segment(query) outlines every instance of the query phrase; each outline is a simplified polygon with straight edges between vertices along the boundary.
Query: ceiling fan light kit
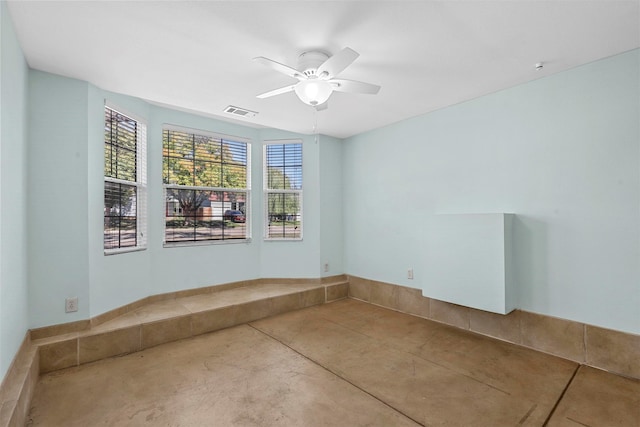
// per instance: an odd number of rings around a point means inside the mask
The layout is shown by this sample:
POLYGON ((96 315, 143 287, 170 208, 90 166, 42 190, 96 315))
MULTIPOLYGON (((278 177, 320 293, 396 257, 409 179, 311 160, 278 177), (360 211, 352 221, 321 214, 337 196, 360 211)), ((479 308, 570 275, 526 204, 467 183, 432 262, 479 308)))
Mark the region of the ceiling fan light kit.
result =
POLYGON ((328 100, 333 91, 331 84, 324 80, 315 79, 311 80, 301 81, 299 84, 295 85, 295 92, 301 101, 308 105, 315 106, 322 104, 328 100))
POLYGON ((334 90, 342 92, 373 94, 378 93, 380 86, 362 82, 334 78, 354 61, 360 55, 350 48, 346 47, 335 55, 329 57, 326 53, 319 51, 311 51, 302 53, 299 57, 297 68, 293 68, 264 57, 258 57, 253 59, 277 71, 297 79, 298 83, 264 93, 257 96, 259 98, 265 98, 293 91, 303 103, 315 107, 319 110, 326 108, 326 103, 334 90))

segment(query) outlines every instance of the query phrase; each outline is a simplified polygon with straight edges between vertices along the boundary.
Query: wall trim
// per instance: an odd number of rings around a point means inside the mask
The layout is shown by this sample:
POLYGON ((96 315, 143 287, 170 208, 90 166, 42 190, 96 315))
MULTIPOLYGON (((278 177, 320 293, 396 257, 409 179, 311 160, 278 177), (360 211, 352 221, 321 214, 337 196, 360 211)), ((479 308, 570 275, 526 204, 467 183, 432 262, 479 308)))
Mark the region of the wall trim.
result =
POLYGON ((517 309, 506 315, 497 314, 424 297, 421 290, 349 275, 349 297, 408 314, 420 317, 557 356, 623 376, 640 379, 640 335, 613 330, 574 321, 517 309))

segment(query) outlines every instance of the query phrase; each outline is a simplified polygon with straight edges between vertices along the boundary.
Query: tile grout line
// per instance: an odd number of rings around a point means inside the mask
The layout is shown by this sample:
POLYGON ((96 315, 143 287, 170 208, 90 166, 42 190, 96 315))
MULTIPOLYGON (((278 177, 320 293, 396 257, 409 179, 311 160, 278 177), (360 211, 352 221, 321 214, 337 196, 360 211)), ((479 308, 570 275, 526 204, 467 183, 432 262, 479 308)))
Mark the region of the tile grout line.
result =
POLYGON ((543 427, 547 426, 554 414, 557 408, 577 375, 578 372, 583 365, 579 363, 573 373, 573 374, 553 407, 544 423, 543 422, 543 427))
POLYGON ((357 385, 335 372, 300 352, 268 333, 258 328, 250 322, 245 324, 258 332, 270 338, 293 351, 307 360, 338 378, 339 379, 356 388, 380 403, 419 425, 424 427, 426 425, 420 422, 372 394, 368 391, 357 385))
POLYGON ((589 357, 588 348, 588 342, 587 327, 587 323, 583 324, 583 362, 584 364, 588 364, 588 355, 589 357))

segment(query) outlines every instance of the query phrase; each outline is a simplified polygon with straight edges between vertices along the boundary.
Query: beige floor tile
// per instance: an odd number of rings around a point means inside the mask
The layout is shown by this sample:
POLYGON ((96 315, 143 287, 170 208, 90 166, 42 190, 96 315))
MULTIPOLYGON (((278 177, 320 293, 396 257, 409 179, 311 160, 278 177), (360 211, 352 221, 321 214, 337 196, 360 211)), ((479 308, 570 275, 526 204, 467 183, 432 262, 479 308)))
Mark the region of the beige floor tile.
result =
POLYGON ((236 316, 237 306, 229 306, 205 311, 202 311, 192 314, 192 333, 194 336, 215 331, 236 325, 236 316))
POLYGON ((289 294, 277 296, 271 298, 271 304, 272 314, 277 314, 286 313, 292 311, 297 310, 303 307, 302 295, 299 293, 292 293, 294 294, 289 294))
POLYGON ((241 326, 147 350, 136 354, 57 372, 43 376, 34 397, 31 412, 32 426, 47 425, 81 426, 96 425, 133 426, 148 425, 195 426, 418 426, 414 422, 362 391, 250 327, 241 326))
POLYGON ((470 323, 470 308, 434 299, 430 299, 430 318, 434 320, 458 327, 464 329, 469 329, 470 323))
MULTIPOLYGON (((208 299, 212 295, 182 298, 178 301, 189 313, 168 326, 156 321, 158 329, 143 331, 140 325, 126 329, 105 328, 109 340, 92 341, 80 333, 80 363, 108 355, 136 351, 146 335, 155 333, 159 341, 186 328, 190 318, 193 334, 224 327, 228 329, 150 348, 140 352, 46 374, 39 379, 31 409, 32 425, 111 425, 136 426, 140 425, 337 426, 402 426, 406 425, 475 426, 542 426, 554 411, 550 425, 640 425, 640 382, 582 366, 573 379, 578 363, 426 319, 408 315, 349 298, 273 316, 275 312, 314 302, 316 289, 308 284, 305 291, 280 297, 268 297, 273 290, 292 289, 291 285, 273 283, 259 296, 246 289, 222 299, 245 298, 245 303, 214 309, 222 298, 208 299), (249 321, 248 325, 227 328, 234 323, 249 321)), ((548 325, 533 325, 544 332, 548 325)))
POLYGON ((311 359, 322 365, 341 358, 349 358, 362 347, 371 342, 371 338, 365 335, 334 322, 328 321, 307 310, 301 310, 296 312, 251 323, 257 329, 304 354, 311 359))
POLYGON ((435 333, 430 340, 415 348, 406 350, 423 358, 501 390, 512 395, 535 401, 546 410, 550 411, 577 368, 577 363, 553 356, 457 329, 452 328, 435 333))
POLYGON ((361 300, 366 301, 370 301, 371 289, 371 281, 367 279, 364 279, 356 277, 351 277, 349 285, 349 296, 361 300))
POLYGON ((423 296, 421 290, 407 287, 399 287, 398 304, 398 309, 399 311, 418 316, 428 318, 430 315, 430 299, 423 296))
POLYGON ((574 427, 579 426, 635 427, 640 426, 640 381, 618 376, 593 368, 582 366, 571 383, 555 411, 548 424, 549 427, 562 426, 574 427))
POLYGON ((424 425, 491 426, 541 425, 548 413, 538 409, 538 402, 514 396, 466 376, 420 358, 395 349, 374 346, 362 348, 351 357, 328 363, 329 370, 335 365, 348 381, 367 391, 392 407, 424 425))
MULTIPOLYGON (((388 310, 381 310, 377 314, 366 317, 363 322, 345 322, 344 324, 349 327, 369 336, 386 341, 393 341, 394 345, 399 345, 403 342, 422 343, 429 339, 439 331, 450 330, 451 327, 421 318, 400 313, 388 310)), ((324 318, 332 318, 328 316, 324 318)))
POLYGON ((325 296, 325 290, 322 286, 322 288, 317 288, 313 289, 305 290, 299 293, 301 298, 301 307, 308 307, 325 303, 326 294, 325 296))
POLYGON ((118 317, 126 315, 133 312, 136 309, 141 307, 146 304, 151 302, 151 297, 147 297, 133 302, 102 313, 94 317, 89 320, 91 327, 95 327, 104 323, 117 319, 118 317))
POLYGON ((476 332, 493 337, 505 340, 517 344, 521 343, 520 310, 515 310, 506 315, 488 312, 474 309, 469 309, 470 322, 469 329, 476 332))
POLYGON ((234 294, 235 290, 231 291, 219 292, 180 298, 180 304, 186 308, 192 313, 198 313, 196 312, 206 311, 227 306, 231 306, 238 303, 241 300, 234 294))
POLYGON ((348 324, 356 324, 367 323, 376 318, 382 316, 387 316, 393 312, 384 308, 363 302, 351 299, 347 299, 318 307, 313 308, 323 317, 341 324, 347 322, 351 322, 348 324))
POLYGON ((149 304, 135 310, 134 313, 139 318, 141 323, 155 322, 156 321, 169 319, 180 316, 189 315, 190 311, 176 300, 167 300, 149 304))
POLYGON ((114 331, 120 329, 128 328, 134 326, 139 326, 141 322, 139 316, 136 315, 135 312, 130 312, 116 318, 97 325, 92 327, 91 329, 79 332, 79 336, 83 336, 92 335, 99 333, 114 331))
POLYGON ((241 324, 264 318, 274 314, 273 301, 273 297, 268 299, 260 299, 240 304, 238 304, 236 314, 236 324, 241 324))
POLYGON ((549 406, 555 402, 577 367, 577 363, 490 338, 432 321, 385 310, 386 314, 368 320, 360 324, 353 322, 344 324, 351 328, 396 348, 418 356, 424 359, 448 368, 499 389, 532 400, 537 399, 549 406))
POLYGON ((549 414, 575 370, 577 364, 552 356, 485 337, 435 322, 383 309, 371 309, 371 305, 351 300, 342 303, 324 305, 312 311, 303 311, 254 322, 255 327, 262 330, 330 370, 371 393, 400 411, 427 425, 469 425, 477 417, 482 416, 487 425, 514 425, 522 421, 523 425, 541 425, 549 414))
POLYGON ((271 283, 258 286, 251 286, 241 287, 213 293, 180 298, 175 301, 193 313, 235 305, 240 305, 248 303, 252 303, 259 300, 266 300, 270 298, 284 296, 311 290, 314 297, 316 293, 322 296, 322 300, 314 303, 324 302, 324 288, 314 285, 302 284, 298 285, 294 284, 285 284, 271 283))
POLYGON ((186 338, 191 336, 191 315, 186 315, 147 323, 145 323, 141 326, 141 348, 147 348, 166 343, 186 338))
POLYGON ((15 410, 16 402, 14 399, 9 401, 0 401, 0 425, 11 425, 11 418, 14 414, 15 410))
POLYGON ((77 332, 88 329, 90 326, 90 320, 83 320, 50 326, 40 328, 30 329, 31 339, 33 340, 67 334, 73 332, 77 332))
MULTIPOLYGON (((430 339, 440 331, 454 329, 448 326, 435 322, 374 306, 363 302, 352 300, 346 300, 331 304, 317 307, 315 313, 321 318, 373 338, 378 339, 391 345, 401 345, 408 343, 410 349, 430 339)), ((281 321, 286 322, 287 317, 283 317, 281 321)))
POLYGON ((585 362, 584 329, 586 328, 580 323, 564 319, 555 318, 525 311, 521 311, 520 315, 520 319, 522 339, 522 344, 534 348, 538 349, 563 357, 580 362, 585 362))
POLYGON ((629 334, 588 325, 586 327, 586 355, 587 363, 593 366, 597 366, 612 372, 636 378, 640 378, 640 335, 629 334))
POLYGON ((348 295, 348 283, 338 283, 336 284, 331 284, 326 286, 326 297, 327 301, 332 301, 346 298, 348 295))
POLYGON ((80 364, 88 363, 110 357, 135 352, 141 349, 141 326, 132 326, 127 328, 110 331, 95 335, 79 337, 79 349, 78 356, 80 364))
POLYGON ((370 290, 370 297, 369 302, 389 308, 398 310, 399 305, 399 287, 397 286, 381 282, 371 281, 370 290))
POLYGON ((78 338, 47 344, 40 346, 39 353, 40 372, 44 373, 77 365, 78 363, 78 338))

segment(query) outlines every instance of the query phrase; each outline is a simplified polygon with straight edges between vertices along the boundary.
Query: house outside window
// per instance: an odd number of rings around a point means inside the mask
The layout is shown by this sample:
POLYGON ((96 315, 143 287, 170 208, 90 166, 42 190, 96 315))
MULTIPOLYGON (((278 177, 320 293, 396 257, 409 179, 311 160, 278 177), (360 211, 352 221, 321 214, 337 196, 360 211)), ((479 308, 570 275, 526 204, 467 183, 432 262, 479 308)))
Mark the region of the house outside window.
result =
POLYGON ((302 179, 303 158, 302 153, 302 143, 298 141, 275 141, 264 144, 264 181, 265 223, 265 240, 301 240, 303 235, 302 220, 302 192, 303 188, 302 179))
POLYGON ((142 122, 120 112, 113 108, 106 106, 104 112, 105 119, 104 136, 104 223, 103 244, 104 250, 106 255, 135 250, 146 249, 146 125, 142 122))
POLYGON ((164 240, 165 246, 178 246, 226 241, 246 241, 250 239, 249 185, 250 181, 250 144, 240 138, 226 137, 203 131, 197 131, 169 126, 165 126, 163 133, 163 176, 165 207, 165 231, 164 240))

